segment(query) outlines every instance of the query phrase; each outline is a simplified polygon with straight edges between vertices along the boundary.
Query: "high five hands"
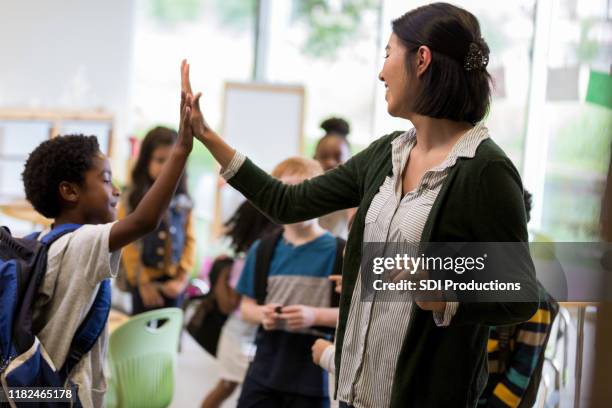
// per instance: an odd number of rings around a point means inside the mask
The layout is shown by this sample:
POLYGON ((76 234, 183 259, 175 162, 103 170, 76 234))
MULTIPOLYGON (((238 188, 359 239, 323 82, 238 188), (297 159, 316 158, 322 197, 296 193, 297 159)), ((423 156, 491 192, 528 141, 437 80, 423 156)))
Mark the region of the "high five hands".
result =
POLYGON ((186 59, 181 62, 181 95, 185 94, 186 98, 190 98, 192 111, 190 117, 191 128, 195 137, 206 146, 218 163, 224 168, 229 164, 235 153, 235 150, 225 143, 221 137, 208 125, 202 113, 200 106, 200 99, 202 94, 198 92, 194 96, 190 81, 190 66, 186 59))
POLYGON ((186 60, 183 60, 181 64, 181 95, 186 95, 187 98, 191 98, 193 110, 191 116, 191 126, 195 136, 204 144, 208 135, 209 137, 211 132, 214 133, 205 120, 201 111, 199 102, 202 95, 201 91, 194 95, 193 92, 190 81, 190 66, 186 60))

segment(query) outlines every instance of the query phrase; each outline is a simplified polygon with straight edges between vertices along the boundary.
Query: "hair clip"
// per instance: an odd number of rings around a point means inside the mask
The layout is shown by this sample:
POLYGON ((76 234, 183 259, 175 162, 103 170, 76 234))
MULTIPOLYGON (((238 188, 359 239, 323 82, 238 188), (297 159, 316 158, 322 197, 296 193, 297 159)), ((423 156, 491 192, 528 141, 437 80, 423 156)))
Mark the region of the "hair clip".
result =
POLYGON ((475 42, 471 42, 469 46, 468 52, 464 60, 464 69, 467 71, 477 70, 484 69, 488 65, 489 59, 488 52, 486 55, 479 45, 475 42))

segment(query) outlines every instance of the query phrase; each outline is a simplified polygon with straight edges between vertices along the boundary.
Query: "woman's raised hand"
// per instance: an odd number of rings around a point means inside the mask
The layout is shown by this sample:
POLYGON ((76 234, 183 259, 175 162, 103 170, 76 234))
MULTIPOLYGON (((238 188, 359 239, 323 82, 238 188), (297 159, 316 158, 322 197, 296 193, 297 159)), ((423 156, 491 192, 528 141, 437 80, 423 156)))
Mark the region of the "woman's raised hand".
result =
POLYGON ((190 116, 191 129, 194 137, 204 144, 222 168, 227 167, 235 154, 235 150, 225 143, 222 138, 213 131, 204 118, 200 108, 199 101, 202 93, 193 94, 190 82, 190 67, 186 60, 183 60, 181 66, 181 91, 190 102, 191 109, 190 116))
POLYGON ((181 91, 187 95, 190 95, 192 99, 191 125, 195 136, 199 140, 204 143, 213 136, 214 132, 210 127, 204 118, 200 108, 199 101, 202 94, 199 92, 194 95, 190 82, 190 68, 189 63, 185 60, 183 60, 181 66, 181 91))

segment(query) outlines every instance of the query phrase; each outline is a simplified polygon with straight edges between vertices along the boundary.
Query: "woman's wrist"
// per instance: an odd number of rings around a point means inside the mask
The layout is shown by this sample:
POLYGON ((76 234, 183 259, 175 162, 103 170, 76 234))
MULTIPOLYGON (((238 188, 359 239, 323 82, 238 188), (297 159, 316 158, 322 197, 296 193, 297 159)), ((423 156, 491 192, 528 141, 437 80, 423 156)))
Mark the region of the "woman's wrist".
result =
POLYGON ((211 153, 215 159, 220 165, 223 168, 227 167, 236 153, 235 149, 230 146, 214 131, 210 130, 211 131, 207 131, 202 135, 197 137, 211 153))

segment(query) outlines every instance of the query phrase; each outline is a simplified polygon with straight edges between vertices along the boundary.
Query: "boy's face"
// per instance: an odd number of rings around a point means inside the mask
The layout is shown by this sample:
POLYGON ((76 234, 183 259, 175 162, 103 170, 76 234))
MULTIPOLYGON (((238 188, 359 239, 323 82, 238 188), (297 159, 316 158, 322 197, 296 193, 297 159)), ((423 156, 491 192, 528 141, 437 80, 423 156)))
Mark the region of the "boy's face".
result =
POLYGON ((119 201, 120 192, 115 186, 112 181, 112 172, 108 158, 101 153, 92 159, 92 168, 85 173, 85 180, 79 192, 78 205, 83 214, 83 218, 87 223, 96 224, 101 224, 114 221, 116 218, 117 205, 119 201))
MULTIPOLYGON (((312 227, 318 223, 318 219, 312 219, 296 223, 284 225, 284 228, 294 229, 297 230, 301 230, 312 227)), ((298 175, 280 175, 279 180, 285 184, 294 185, 299 184, 307 179, 306 177, 298 175)))

